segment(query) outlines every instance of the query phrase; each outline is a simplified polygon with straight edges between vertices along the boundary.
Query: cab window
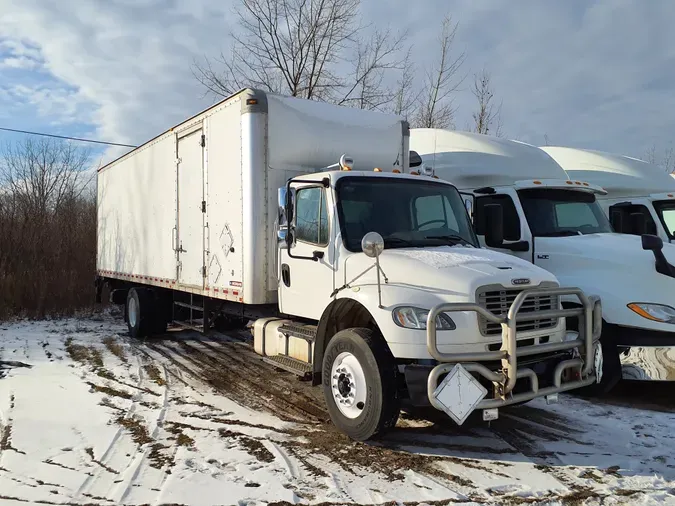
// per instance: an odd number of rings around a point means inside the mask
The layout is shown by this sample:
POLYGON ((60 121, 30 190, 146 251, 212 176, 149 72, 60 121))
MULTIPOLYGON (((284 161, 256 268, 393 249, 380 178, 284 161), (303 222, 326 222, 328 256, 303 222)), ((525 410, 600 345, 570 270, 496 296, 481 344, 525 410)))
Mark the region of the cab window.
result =
POLYGON ((296 195, 296 210, 295 237, 297 241, 303 242, 316 245, 327 245, 329 228, 328 223, 328 217, 325 193, 324 189, 319 187, 299 189, 296 195))

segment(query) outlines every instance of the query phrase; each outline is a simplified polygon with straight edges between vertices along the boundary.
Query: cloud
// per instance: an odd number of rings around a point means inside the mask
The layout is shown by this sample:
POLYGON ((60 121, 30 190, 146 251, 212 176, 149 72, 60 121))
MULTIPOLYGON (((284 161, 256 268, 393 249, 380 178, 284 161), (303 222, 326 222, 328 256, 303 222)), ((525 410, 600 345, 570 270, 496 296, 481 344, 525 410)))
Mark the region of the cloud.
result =
MULTIPOLYGON (((460 25, 456 41, 456 51, 466 50, 467 58, 464 70, 469 76, 484 66, 491 72, 497 98, 503 100, 503 118, 507 135, 538 144, 544 143, 544 133, 554 143, 591 147, 641 156, 651 144, 666 145, 674 129, 675 94, 671 91, 675 76, 675 34, 670 25, 675 16, 675 3, 668 0, 623 0, 581 1, 522 0, 518 2, 478 2, 474 0, 426 0, 411 7, 409 0, 389 0, 385 2, 363 2, 363 20, 376 26, 409 29, 416 62, 421 69, 433 57, 440 19, 449 11, 460 25)), ((0 34, 0 58, 3 76, 11 76, 15 84, 0 83, 0 105, 18 84, 26 87, 22 100, 38 117, 51 123, 61 110, 64 122, 78 121, 101 139, 139 144, 208 105, 189 69, 193 59, 226 49, 235 0, 178 2, 171 0, 63 0, 56 2, 45 0, 0 0, 0 34)), ((462 127, 470 118, 474 102, 466 81, 455 102, 459 109, 456 123, 462 127)))

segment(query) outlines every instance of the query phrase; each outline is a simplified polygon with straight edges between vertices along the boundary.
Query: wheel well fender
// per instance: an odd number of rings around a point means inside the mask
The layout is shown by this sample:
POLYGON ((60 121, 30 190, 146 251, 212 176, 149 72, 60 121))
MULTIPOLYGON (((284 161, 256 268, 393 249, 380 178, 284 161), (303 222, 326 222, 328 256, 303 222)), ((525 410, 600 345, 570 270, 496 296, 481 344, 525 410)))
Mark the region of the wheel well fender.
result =
POLYGON ((350 328, 368 328, 380 335, 380 330, 375 319, 368 309, 360 302, 351 298, 340 298, 331 302, 325 309, 318 324, 313 353, 313 365, 312 384, 317 385, 321 383, 322 364, 325 351, 329 341, 339 331, 350 328))

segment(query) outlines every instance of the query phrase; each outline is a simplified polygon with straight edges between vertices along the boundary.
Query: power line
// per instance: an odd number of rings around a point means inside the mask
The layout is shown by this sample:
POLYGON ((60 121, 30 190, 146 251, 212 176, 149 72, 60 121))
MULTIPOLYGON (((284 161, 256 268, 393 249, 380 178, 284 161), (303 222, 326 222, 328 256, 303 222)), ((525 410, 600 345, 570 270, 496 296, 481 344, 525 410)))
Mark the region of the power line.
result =
POLYGON ((138 146, 119 143, 115 143, 88 139, 65 136, 21 130, 8 128, 0 127, 0 130, 10 132, 49 137, 75 141, 82 142, 86 142, 107 145, 134 148, 138 146))

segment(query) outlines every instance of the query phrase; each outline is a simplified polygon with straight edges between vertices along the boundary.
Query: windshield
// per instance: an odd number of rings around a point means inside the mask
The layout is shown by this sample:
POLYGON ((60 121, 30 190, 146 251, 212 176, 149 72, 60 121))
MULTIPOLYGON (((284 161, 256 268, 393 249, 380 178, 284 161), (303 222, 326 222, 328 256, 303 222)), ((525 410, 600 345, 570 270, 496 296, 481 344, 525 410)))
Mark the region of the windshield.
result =
POLYGON ((559 189, 526 189, 518 192, 521 203, 532 234, 541 237, 549 237, 606 233, 613 231, 609 222, 595 198, 594 194, 579 191, 559 189))
POLYGON ((675 202, 671 200, 665 200, 663 201, 654 201, 653 204, 670 239, 675 239, 675 202))
POLYGON ((338 211, 343 240, 346 248, 352 252, 361 251, 361 240, 365 234, 372 231, 377 232, 384 238, 386 248, 420 247, 450 245, 463 245, 476 246, 477 242, 461 197, 454 186, 432 181, 367 177, 347 177, 340 179, 337 185, 338 211))

